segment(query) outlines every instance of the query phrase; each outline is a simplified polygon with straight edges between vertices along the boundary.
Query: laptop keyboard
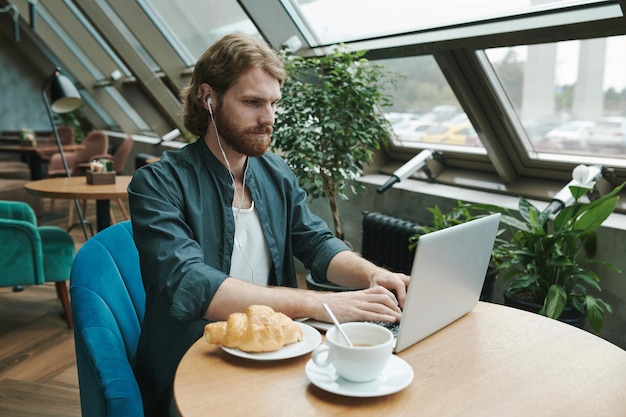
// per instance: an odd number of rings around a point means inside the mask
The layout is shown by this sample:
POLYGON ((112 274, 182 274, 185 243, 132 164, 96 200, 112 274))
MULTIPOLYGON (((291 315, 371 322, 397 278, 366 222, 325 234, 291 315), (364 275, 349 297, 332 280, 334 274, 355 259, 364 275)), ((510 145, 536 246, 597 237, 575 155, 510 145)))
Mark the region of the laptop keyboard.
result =
POLYGON ((394 337, 397 337, 400 322, 393 322, 375 321, 370 322, 379 325, 388 329, 393 333, 394 337))

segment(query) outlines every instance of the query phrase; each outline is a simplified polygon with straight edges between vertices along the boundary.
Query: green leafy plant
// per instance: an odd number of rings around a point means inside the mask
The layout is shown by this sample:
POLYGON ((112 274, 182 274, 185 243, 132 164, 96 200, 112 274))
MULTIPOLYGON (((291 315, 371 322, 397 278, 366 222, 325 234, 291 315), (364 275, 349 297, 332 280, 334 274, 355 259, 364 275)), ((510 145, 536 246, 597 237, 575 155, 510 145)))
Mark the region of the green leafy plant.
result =
POLYGON ((392 81, 382 66, 372 64, 363 57, 366 51, 348 52, 336 50, 324 57, 305 58, 286 54, 282 55, 288 76, 283 88, 273 134, 273 149, 284 157, 311 198, 327 197, 333 217, 335 235, 343 238, 338 205, 338 198, 347 199, 346 189, 356 193, 363 189, 362 185, 353 180, 363 173, 364 165, 370 163, 375 151, 387 143, 390 127, 380 108, 392 105, 385 89, 392 81))
POLYGON ((413 248, 417 243, 421 235, 447 228, 452 226, 470 221, 476 218, 478 215, 472 211, 472 205, 465 203, 461 201, 457 201, 457 205, 448 211, 444 211, 437 205, 426 209, 432 214, 432 220, 430 224, 426 225, 421 225, 416 227, 416 232, 410 239, 410 248, 413 248))
POLYGON ((33 130, 29 128, 22 128, 20 131, 20 141, 25 144, 32 145, 34 145, 33 144, 35 140, 35 134, 33 130))
POLYGON ((189 143, 194 143, 198 138, 197 136, 190 132, 186 129, 183 129, 182 132, 183 137, 186 142, 189 143))
POLYGON ((77 109, 73 111, 66 113, 58 113, 54 115, 56 119, 55 123, 57 126, 64 125, 70 127, 74 132, 74 139, 75 143, 81 143, 85 136, 85 132, 91 130, 91 126, 86 126, 89 124, 86 120, 83 114, 82 106, 77 109))
POLYGON ((513 295, 541 305, 540 314, 556 319, 560 317, 566 307, 574 308, 585 315, 593 331, 599 334, 605 319, 605 312, 612 312, 611 306, 589 290, 601 291, 600 276, 589 267, 595 263, 620 272, 611 262, 595 259, 597 240, 596 231, 615 209, 623 183, 598 199, 588 201, 587 196, 594 189, 595 183, 587 179, 588 166, 580 165, 574 171, 574 181, 569 187, 575 202, 555 214, 552 209, 540 210, 523 197, 519 199, 519 217, 513 216, 507 209, 488 205, 473 205, 491 211, 498 211, 504 214, 501 219, 513 236, 508 240, 497 240, 493 253, 498 270, 502 272, 504 280, 510 282, 509 291, 513 295))

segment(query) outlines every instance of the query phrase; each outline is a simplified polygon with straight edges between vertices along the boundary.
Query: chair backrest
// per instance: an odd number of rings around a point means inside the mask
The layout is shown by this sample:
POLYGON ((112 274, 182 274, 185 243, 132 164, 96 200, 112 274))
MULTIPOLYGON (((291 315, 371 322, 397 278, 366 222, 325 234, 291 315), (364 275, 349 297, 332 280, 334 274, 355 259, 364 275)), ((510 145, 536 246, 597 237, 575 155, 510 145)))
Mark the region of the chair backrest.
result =
POLYGON ((124 221, 111 226, 100 232, 86 242, 77 253, 72 269, 70 284, 71 303, 74 316, 76 350, 82 415, 93 417, 133 416, 144 417, 140 392, 131 365, 134 359, 145 309, 145 293, 140 272, 138 252, 134 243, 130 221, 124 221))
MULTIPOLYGON (((77 166, 82 163, 88 163, 96 156, 104 155, 108 153, 109 137, 104 132, 98 131, 92 131, 85 136, 81 144, 85 147, 77 151, 69 152, 65 152, 66 161, 71 174, 74 175, 84 175, 82 168, 79 173, 74 171, 77 166)), ((63 163, 59 153, 55 153, 50 158, 47 171, 47 176, 64 176, 66 175, 63 163)))
POLYGON ((3 255, 0 259, 0 287, 20 285, 35 285, 44 283, 44 269, 42 245, 41 237, 38 230, 34 211, 27 203, 14 201, 4 201, 0 202, 0 249, 3 255))
POLYGON ((132 136, 128 135, 115 152, 113 156, 114 165, 115 169, 117 175, 122 175, 128 159, 134 144, 134 140, 132 136))
POLYGON ((14 201, 8 201, 0 200, 0 218, 25 221, 35 225, 37 224, 36 216, 34 211, 30 205, 24 202, 14 201))
POLYGON ((62 144, 73 144, 75 141, 75 133, 74 129, 69 126, 63 125, 57 127, 57 132, 59 136, 60 140, 62 144))
POLYGON ((93 156, 107 154, 108 152, 109 140, 108 135, 100 131, 90 131, 85 137, 81 143, 84 147, 84 148, 76 152, 76 157, 74 162, 77 164, 79 163, 90 162, 93 156))

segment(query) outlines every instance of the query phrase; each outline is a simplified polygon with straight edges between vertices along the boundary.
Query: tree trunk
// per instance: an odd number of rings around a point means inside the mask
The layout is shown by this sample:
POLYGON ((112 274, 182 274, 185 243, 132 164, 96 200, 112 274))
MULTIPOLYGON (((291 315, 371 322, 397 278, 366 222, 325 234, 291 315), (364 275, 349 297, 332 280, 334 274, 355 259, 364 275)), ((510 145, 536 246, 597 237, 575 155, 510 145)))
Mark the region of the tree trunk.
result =
POLYGON ((344 237, 341 226, 341 222, 339 216, 339 211, 336 198, 336 190, 334 186, 334 182, 331 177, 325 176, 327 175, 322 175, 324 188, 330 207, 333 219, 335 236, 343 240, 344 237))

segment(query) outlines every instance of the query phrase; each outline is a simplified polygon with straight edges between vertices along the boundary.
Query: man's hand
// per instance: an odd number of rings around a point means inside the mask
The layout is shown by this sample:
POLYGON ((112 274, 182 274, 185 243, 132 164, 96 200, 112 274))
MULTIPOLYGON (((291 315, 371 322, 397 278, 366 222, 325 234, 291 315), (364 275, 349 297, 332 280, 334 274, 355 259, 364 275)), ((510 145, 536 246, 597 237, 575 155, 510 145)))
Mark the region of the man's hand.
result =
MULTIPOLYGON (((391 291, 381 286, 376 286, 364 290, 340 292, 324 292, 318 294, 323 298, 323 302, 327 303, 340 322, 361 321, 383 321, 394 322, 400 320, 402 313, 401 309, 395 296, 391 291)), ((327 322, 332 321, 323 308, 316 315, 315 319, 327 322)))
POLYGON ((391 272, 374 264, 350 251, 342 251, 335 255, 332 259, 328 267, 327 274, 327 279, 336 284, 349 288, 372 288, 377 286, 381 286, 394 292, 397 296, 398 304, 403 308, 406 295, 406 288, 409 282, 409 276, 404 274, 391 272))
POLYGON ((371 289, 377 286, 381 286, 393 292, 401 309, 404 308, 406 297, 406 290, 409 284, 410 276, 400 273, 394 273, 381 268, 378 272, 376 272, 370 280, 371 289))

